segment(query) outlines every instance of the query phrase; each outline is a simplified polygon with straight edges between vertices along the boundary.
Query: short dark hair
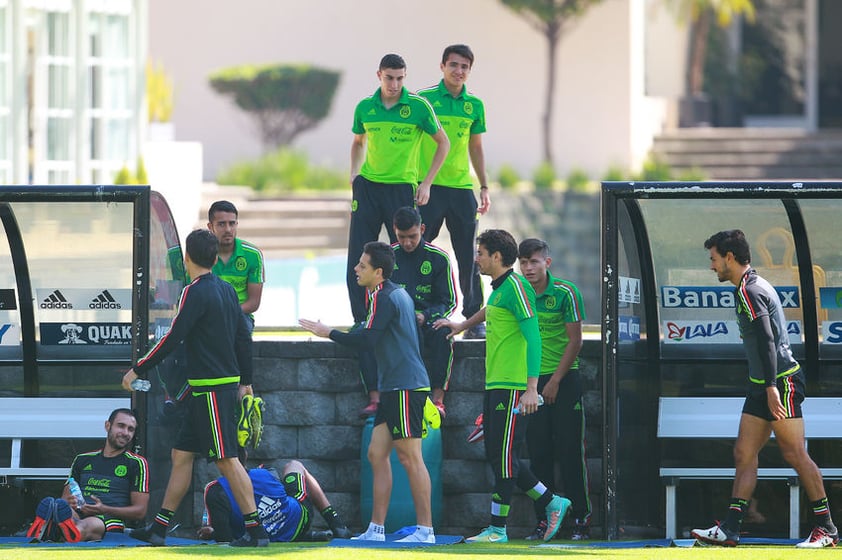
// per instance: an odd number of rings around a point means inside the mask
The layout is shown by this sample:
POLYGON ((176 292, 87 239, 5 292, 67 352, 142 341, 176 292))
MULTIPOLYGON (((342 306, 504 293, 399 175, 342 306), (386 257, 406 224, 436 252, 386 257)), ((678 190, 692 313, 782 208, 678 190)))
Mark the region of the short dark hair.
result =
POLYGON ((214 233, 207 229, 196 229, 189 234, 186 239, 186 251, 192 261, 196 264, 207 269, 211 269, 215 263, 217 258, 219 243, 217 238, 214 233))
POLYGON ((213 222, 214 217, 215 213, 219 212, 234 213, 238 218, 238 213, 237 209, 234 204, 226 200, 221 200, 213 203, 210 207, 208 211, 208 221, 213 222))
POLYGON ((489 255, 494 255, 492 254, 498 251, 501 255, 502 264, 507 267, 511 267, 517 258, 518 250, 518 246, 512 235, 508 231, 497 229, 483 231, 477 238, 477 243, 485 248, 489 255))
POLYGON ((470 66, 472 67, 474 60, 474 55, 470 47, 464 44, 453 44, 455 45, 450 45, 444 49, 442 57, 442 64, 445 64, 450 54, 455 54, 467 58, 470 62, 470 66))
POLYGON ((415 208, 409 206, 405 206, 398 209, 393 216, 393 225, 395 229, 402 231, 408 230, 416 226, 420 226, 422 222, 422 219, 419 211, 415 208))
POLYGON ((403 58, 399 55, 390 53, 385 55, 381 60, 379 66, 379 70, 388 69, 406 69, 406 64, 403 58))
POLYGON ((735 260, 741 265, 745 265, 751 263, 751 257, 750 248, 743 231, 736 229, 731 230, 724 230, 716 233, 707 239, 704 244, 705 249, 709 250, 715 248, 719 255, 725 257, 729 251, 734 255, 735 260))
POLYGON ((540 252, 543 258, 549 257, 549 247, 546 241, 535 238, 529 238, 524 240, 519 244, 518 251, 518 258, 531 258, 535 253, 540 252))
POLYGON ((111 412, 108 419, 108 423, 113 423, 117 415, 122 413, 130 416, 137 421, 136 415, 131 409, 125 408, 117 408, 111 412))
POLYGON ((395 260, 394 252, 390 245, 379 241, 365 243, 363 252, 369 256, 371 266, 375 269, 379 268, 382 269, 382 277, 385 280, 390 278, 394 268, 395 260))

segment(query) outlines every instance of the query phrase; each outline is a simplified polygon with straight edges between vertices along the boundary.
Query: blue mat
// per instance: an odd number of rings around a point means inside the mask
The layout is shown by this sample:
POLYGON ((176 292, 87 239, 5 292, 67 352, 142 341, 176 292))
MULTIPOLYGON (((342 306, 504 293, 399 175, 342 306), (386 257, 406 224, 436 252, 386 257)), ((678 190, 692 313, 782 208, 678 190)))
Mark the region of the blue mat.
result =
MULTIPOLYGON (((32 539, 27 537, 0 537, 0 545, 43 547, 61 547, 76 548, 80 547, 93 548, 103 548, 152 546, 148 543, 131 538, 127 533, 107 533, 101 541, 94 541, 75 543, 68 543, 64 542, 58 543, 39 543, 41 542, 31 543, 32 539)), ((166 546, 190 546, 199 545, 216 544, 216 541, 206 541, 168 536, 166 540, 166 546)))
MULTIPOLYGON (((557 543, 536 545, 537 548, 571 549, 580 548, 612 548, 616 549, 629 548, 647 548, 678 547, 687 548, 695 546, 711 546, 700 544, 694 539, 660 539, 625 541, 580 541, 573 543, 557 543)), ((747 545, 788 546, 794 545, 801 541, 797 539, 785 539, 750 537, 743 537, 740 541, 740 546, 747 545)))
POLYGON ((370 540, 332 539, 327 546, 336 547, 375 548, 390 548, 394 549, 403 548, 428 547, 432 546, 457 544, 464 542, 464 537, 453 535, 442 535, 436 534, 436 543, 401 543, 395 541, 411 534, 415 531, 415 526, 408 526, 400 529, 394 533, 387 534, 385 542, 369 541, 370 540))

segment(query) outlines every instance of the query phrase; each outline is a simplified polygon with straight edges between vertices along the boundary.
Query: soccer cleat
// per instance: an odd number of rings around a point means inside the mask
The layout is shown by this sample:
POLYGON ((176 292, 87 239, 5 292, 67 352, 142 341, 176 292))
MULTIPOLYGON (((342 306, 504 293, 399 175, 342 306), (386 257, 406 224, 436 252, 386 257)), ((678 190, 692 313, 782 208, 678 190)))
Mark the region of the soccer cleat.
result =
POLYGON ((152 530, 153 524, 151 523, 145 527, 133 530, 129 534, 132 538, 152 544, 152 546, 165 546, 165 536, 157 533, 152 530))
POLYGON ((381 527, 375 528, 370 524, 367 530, 363 533, 357 536, 351 538, 351 540, 360 540, 381 542, 385 542, 385 536, 384 529, 381 527))
POLYGON ((35 517, 26 534, 27 537, 43 541, 48 531, 48 526, 52 523, 54 504, 55 500, 51 497, 44 497, 39 503, 36 509, 35 517))
POLYGON ((723 526, 717 521, 715 525, 707 529, 694 529, 690 532, 692 537, 703 543, 721 546, 733 547, 738 545, 740 540, 739 533, 730 531, 723 526))
POLYGON ((240 446, 244 448, 249 447, 256 449, 260 442, 263 431, 262 413, 265 407, 263 399, 246 393, 241 400, 240 417, 238 424, 238 442, 240 446))
POLYGON ((68 502, 60 498, 54 501, 53 514, 53 520, 60 532, 65 542, 72 543, 78 543, 81 539, 81 533, 73 520, 72 514, 72 510, 68 502))
POLYGON ((530 541, 534 541, 543 540, 547 527, 547 520, 541 520, 536 526, 532 533, 526 536, 524 540, 530 541))
POLYGON ((425 402, 423 413, 424 422, 432 429, 439 429, 443 415, 441 415, 438 405, 434 404, 428 397, 425 402))
POLYGON ((230 542, 228 546, 233 547, 269 547, 269 540, 268 535, 264 532, 262 537, 252 536, 249 532, 245 532, 242 536, 230 542))
POLYGON ((552 499, 545 509, 547 517, 547 528, 543 538, 545 542, 550 541, 557 533, 572 504, 569 499, 555 495, 554 494, 552 499))
POLYGON ((467 441, 470 443, 478 442, 484 439, 483 414, 480 414, 475 421, 475 427, 473 431, 468 435, 467 441))
POLYGON ((493 526, 489 526, 475 536, 467 538, 464 542, 473 543, 507 543, 508 539, 505 528, 501 528, 493 526))
POLYGON ((365 418, 376 415, 379 406, 379 402, 370 402, 367 406, 361 409, 359 413, 360 418, 365 418))
POLYGON ((571 540, 589 540, 589 526, 588 522, 581 519, 576 519, 574 528, 571 536, 571 540))
POLYGON ((809 537, 805 540, 796 544, 796 548, 814 548, 835 547, 839 540, 838 530, 831 534, 826 528, 819 526, 813 527, 813 529, 809 537))
POLYGON ((408 535, 395 541, 399 543, 420 543, 435 544, 436 541, 434 532, 430 530, 419 527, 416 527, 415 531, 408 535))

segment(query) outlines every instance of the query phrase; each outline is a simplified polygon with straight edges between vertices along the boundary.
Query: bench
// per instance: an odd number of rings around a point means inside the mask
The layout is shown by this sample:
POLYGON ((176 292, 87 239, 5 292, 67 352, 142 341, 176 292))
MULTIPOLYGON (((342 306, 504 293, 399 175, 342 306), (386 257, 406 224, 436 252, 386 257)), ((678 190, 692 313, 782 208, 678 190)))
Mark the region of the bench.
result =
MULTIPOLYGON (((659 438, 715 439, 736 439, 744 398, 740 397, 661 397, 659 402, 658 425, 657 434, 659 438)), ((807 445, 811 439, 831 439, 842 438, 842 398, 828 397, 808 397, 802 405, 807 445)), ((676 538, 676 487, 681 479, 711 480, 718 479, 734 479, 735 468, 660 467, 660 477, 665 485, 666 499, 666 538, 676 538)), ((799 517, 799 482, 797 473, 791 468, 758 468, 758 479, 779 479, 788 481, 790 489, 790 531, 789 538, 796 539, 800 537, 799 517)), ((842 468, 820 468, 824 479, 842 479, 842 468)))
POLYGON ((59 467, 40 467, 24 466, 22 444, 24 440, 65 439, 85 439, 100 440, 96 443, 92 442, 92 448, 104 441, 106 435, 104 425, 113 410, 119 408, 131 408, 130 398, 0 398, 0 440, 11 440, 10 465, 0 467, 0 480, 12 477, 31 479, 60 479, 69 476, 70 464, 59 467))

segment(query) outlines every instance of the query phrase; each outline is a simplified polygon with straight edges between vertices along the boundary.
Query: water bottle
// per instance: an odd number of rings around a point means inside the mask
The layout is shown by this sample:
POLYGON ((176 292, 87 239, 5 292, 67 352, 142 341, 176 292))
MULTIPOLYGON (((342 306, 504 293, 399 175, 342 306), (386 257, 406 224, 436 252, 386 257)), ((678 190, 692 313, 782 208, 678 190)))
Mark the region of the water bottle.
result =
POLYGON ((81 510, 82 506, 86 503, 81 489, 79 485, 72 476, 66 481, 71 495, 76 499, 77 509, 81 510))
MULTIPOLYGON (((521 406, 519 402, 519 405, 513 409, 513 415, 517 414, 522 413, 521 406)), ((539 407, 543 405, 544 404, 544 400, 541 394, 538 394, 538 405, 539 407)))
POLYGON ((207 508, 206 507, 203 511, 202 520, 202 525, 200 526, 204 527, 209 526, 209 517, 207 508))
POLYGON ((133 391, 148 392, 151 388, 151 381, 145 379, 138 378, 131 382, 131 387, 133 391))

